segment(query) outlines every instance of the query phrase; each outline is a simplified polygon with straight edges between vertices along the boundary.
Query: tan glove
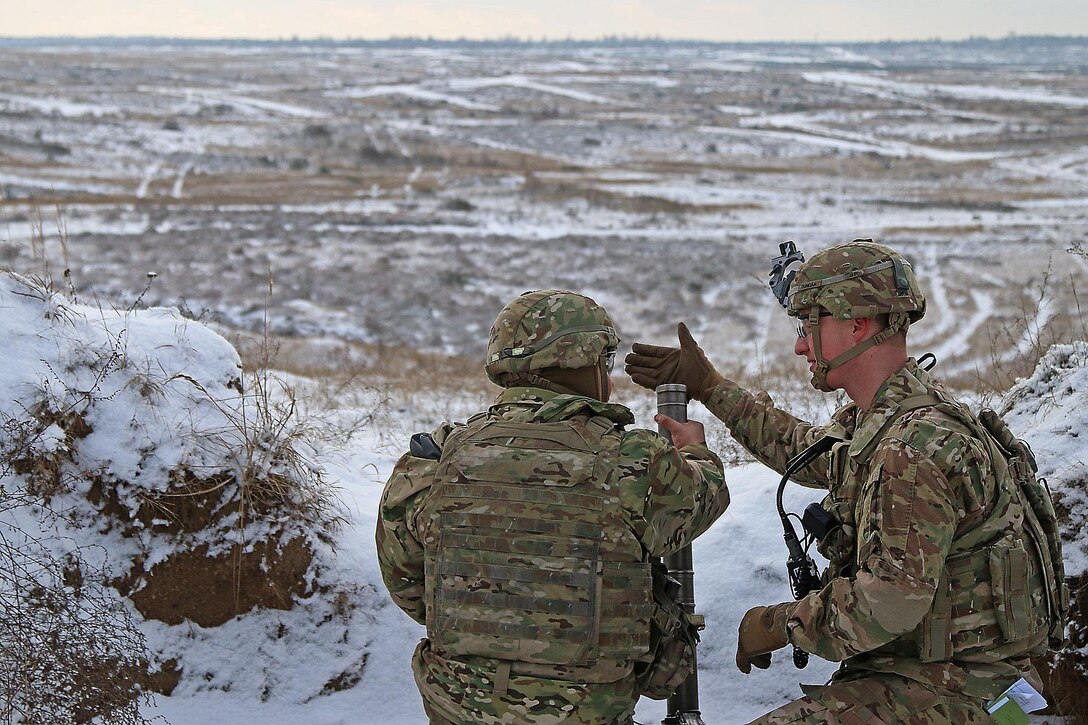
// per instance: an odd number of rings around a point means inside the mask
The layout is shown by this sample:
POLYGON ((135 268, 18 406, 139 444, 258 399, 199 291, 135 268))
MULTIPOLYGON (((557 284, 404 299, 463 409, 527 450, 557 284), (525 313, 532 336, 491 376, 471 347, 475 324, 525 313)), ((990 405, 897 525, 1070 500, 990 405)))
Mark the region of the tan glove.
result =
POLYGON ((758 606, 749 610, 742 619, 739 629, 736 663, 741 673, 750 674, 752 665, 762 669, 767 669, 771 661, 771 652, 786 646, 789 642, 786 626, 789 617, 796 606, 796 601, 769 606, 758 606))
POLYGON ((652 390, 663 384, 686 384, 688 397, 702 400, 704 394, 724 380, 692 337, 685 324, 681 322, 677 328, 679 348, 657 346, 640 343, 633 343, 632 351, 625 359, 625 371, 636 384, 652 390))

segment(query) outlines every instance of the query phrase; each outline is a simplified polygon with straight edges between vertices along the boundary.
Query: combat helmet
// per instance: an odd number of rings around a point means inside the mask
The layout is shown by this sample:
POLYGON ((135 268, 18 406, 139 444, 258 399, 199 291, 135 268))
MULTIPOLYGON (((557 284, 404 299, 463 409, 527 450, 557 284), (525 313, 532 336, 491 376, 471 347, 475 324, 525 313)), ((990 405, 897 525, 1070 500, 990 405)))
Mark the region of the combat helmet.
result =
POLYGON ((817 361, 812 383, 819 390, 830 391, 826 378, 827 372, 920 320, 925 313, 926 301, 911 266, 899 253, 870 239, 856 239, 848 243, 821 250, 799 268, 789 283, 786 307, 789 314, 802 320, 812 334, 812 347, 817 361), (879 333, 828 362, 822 355, 819 331, 819 317, 828 313, 837 319, 869 318, 888 314, 888 326, 879 333))
POLYGON ((550 368, 574 369, 595 366, 607 350, 614 350, 620 342, 613 321, 604 309, 591 298, 573 292, 558 290, 541 290, 523 293, 503 308, 491 329, 485 365, 486 374, 496 384, 505 386, 515 379, 531 377, 534 371, 550 368))

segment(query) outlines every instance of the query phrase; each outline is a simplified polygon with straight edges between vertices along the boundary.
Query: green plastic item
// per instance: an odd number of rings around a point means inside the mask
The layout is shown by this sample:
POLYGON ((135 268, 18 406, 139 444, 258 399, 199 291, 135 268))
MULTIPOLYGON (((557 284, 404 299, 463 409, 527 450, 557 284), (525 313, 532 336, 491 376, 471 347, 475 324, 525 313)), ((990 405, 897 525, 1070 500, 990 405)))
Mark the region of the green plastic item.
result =
POLYGON ((987 704, 987 711, 998 725, 1030 725, 1028 716, 1016 701, 1007 695, 1004 694, 987 704))

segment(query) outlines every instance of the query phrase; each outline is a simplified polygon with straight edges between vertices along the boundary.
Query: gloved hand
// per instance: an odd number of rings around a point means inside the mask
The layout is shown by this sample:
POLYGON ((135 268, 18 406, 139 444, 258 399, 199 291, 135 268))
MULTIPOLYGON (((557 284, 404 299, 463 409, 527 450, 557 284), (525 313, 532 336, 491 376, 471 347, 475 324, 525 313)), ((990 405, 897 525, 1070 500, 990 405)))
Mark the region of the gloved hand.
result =
POLYGON ((680 348, 665 347, 638 343, 633 344, 632 351, 625 359, 625 370, 634 383, 652 390, 663 384, 686 384, 689 398, 701 399, 705 393, 724 380, 692 337, 685 324, 680 322, 677 329, 680 348))
POLYGON ((762 669, 767 669, 771 661, 771 652, 786 646, 789 642, 785 624, 796 605, 795 601, 769 606, 758 606, 749 610, 742 619, 739 629, 736 663, 741 673, 750 674, 752 665, 762 669))

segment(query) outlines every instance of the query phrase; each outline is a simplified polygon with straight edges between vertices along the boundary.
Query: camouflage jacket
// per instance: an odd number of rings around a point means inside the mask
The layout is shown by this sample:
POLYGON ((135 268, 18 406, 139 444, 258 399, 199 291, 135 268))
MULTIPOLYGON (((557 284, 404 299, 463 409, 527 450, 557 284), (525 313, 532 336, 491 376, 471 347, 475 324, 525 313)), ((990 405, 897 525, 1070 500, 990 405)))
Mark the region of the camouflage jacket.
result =
MULTIPOLYGON (((623 431, 621 427, 634 421, 630 411, 622 406, 528 387, 507 388, 485 414, 487 420, 517 422, 597 419, 611 421, 603 435, 618 452, 609 472, 594 472, 607 509, 615 513, 601 546, 616 551, 634 552, 630 558, 643 562, 652 556, 664 556, 688 544, 720 516, 729 502, 720 459, 702 444, 678 450, 652 431, 642 430, 623 431)), ((397 463, 387 483, 381 499, 376 536, 378 558, 384 581, 395 603, 417 622, 428 623, 426 562, 428 534, 433 534, 437 519, 431 515, 429 503, 441 486, 433 485, 442 462, 405 454, 397 463)), ((440 447, 450 435, 457 436, 465 427, 444 425, 432 435, 440 447)), ((612 668, 613 679, 629 674, 630 666, 612 668)), ((478 415, 469 421, 470 427, 482 419, 478 415)))
POLYGON ((973 697, 992 698, 1021 675, 1038 682, 1027 655, 1040 647, 1041 639, 1003 643, 991 599, 990 551, 1016 529, 1012 524, 1021 514, 999 490, 988 448, 964 425, 939 407, 929 406, 901 412, 908 401, 935 395, 954 403, 951 393, 912 360, 884 383, 867 412, 850 403, 835 413, 829 426, 812 426, 775 407, 765 391, 754 395, 728 380, 708 393, 706 406, 755 457, 781 473, 790 458, 827 433, 845 440, 793 477, 797 482, 830 490, 823 504, 842 525, 820 548, 831 561, 822 589, 801 599, 788 624, 790 640, 804 650, 843 664, 838 677, 855 677, 871 671, 890 672, 973 697))

